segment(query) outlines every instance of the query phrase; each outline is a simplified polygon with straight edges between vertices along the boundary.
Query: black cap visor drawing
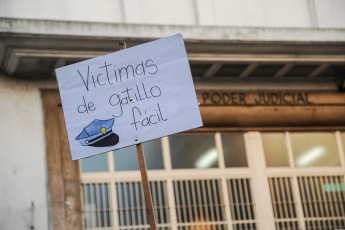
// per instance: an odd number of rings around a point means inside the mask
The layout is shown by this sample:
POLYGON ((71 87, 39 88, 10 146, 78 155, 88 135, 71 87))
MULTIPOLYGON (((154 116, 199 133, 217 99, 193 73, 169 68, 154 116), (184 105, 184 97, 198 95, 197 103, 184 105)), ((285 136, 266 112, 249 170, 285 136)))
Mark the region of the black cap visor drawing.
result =
POLYGON ((114 123, 114 119, 105 120, 101 120, 95 119, 95 120, 83 129, 83 130, 75 139, 80 141, 81 145, 85 146, 102 147, 114 146, 115 145, 119 142, 119 136, 115 133, 112 132, 112 127, 114 123))
POLYGON ((119 137, 118 135, 114 133, 110 133, 108 136, 102 139, 94 141, 91 141, 94 143, 90 144, 89 145, 89 146, 100 147, 114 146, 115 145, 119 142, 119 137))

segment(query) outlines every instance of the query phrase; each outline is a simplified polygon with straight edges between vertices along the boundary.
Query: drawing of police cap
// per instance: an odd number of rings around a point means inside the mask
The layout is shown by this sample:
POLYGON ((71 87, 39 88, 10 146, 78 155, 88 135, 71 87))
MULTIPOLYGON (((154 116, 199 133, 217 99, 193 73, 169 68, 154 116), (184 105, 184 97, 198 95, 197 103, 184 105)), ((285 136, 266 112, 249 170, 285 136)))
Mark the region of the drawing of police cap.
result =
POLYGON ((75 139, 80 141, 81 145, 85 146, 102 147, 112 146, 116 145, 119 141, 119 136, 116 134, 112 132, 112 127, 114 123, 114 117, 113 119, 105 120, 100 120, 96 119, 91 123, 83 129, 83 130, 75 139))

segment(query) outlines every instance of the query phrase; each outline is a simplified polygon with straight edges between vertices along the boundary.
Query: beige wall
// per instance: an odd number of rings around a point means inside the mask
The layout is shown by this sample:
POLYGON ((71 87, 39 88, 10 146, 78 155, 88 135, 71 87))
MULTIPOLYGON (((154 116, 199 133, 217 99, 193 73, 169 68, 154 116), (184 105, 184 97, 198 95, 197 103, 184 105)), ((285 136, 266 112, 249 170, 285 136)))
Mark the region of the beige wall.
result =
POLYGON ((5 230, 18 229, 29 229, 30 225, 30 212, 31 202, 33 201, 35 205, 35 229, 48 229, 47 188, 47 176, 43 117, 42 102, 40 92, 40 88, 48 88, 56 86, 53 82, 30 82, 18 80, 14 80, 6 76, 0 75, 0 131, 1 135, 0 142, 0 160, 1 164, 0 171, 0 196, 2 200, 0 207, 0 228, 5 230))
POLYGON ((173 0, 104 0, 100 1, 86 0, 49 0, 0 0, 0 17, 20 18, 43 19, 75 21, 90 21, 124 23, 176 25, 202 25, 225 26, 281 27, 292 27, 307 28, 311 27, 330 28, 345 28, 345 0, 254 0, 173 0))

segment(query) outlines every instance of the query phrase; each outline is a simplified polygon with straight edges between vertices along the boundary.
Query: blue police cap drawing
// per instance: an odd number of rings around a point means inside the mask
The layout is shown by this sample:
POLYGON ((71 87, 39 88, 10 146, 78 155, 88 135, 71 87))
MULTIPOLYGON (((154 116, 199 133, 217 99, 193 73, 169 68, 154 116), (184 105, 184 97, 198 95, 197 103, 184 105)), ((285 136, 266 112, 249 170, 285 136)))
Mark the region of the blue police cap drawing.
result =
POLYGON ((116 134, 112 132, 112 127, 114 123, 114 119, 105 120, 101 120, 95 119, 95 120, 83 129, 83 130, 75 139, 80 141, 81 145, 85 146, 102 147, 112 146, 116 145, 119 141, 119 136, 116 134))

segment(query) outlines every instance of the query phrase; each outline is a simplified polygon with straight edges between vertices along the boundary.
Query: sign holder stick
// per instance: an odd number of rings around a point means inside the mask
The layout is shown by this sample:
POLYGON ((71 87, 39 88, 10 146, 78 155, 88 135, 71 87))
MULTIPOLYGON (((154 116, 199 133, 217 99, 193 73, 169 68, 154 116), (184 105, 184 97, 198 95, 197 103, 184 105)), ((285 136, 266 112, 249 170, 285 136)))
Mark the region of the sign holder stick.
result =
MULTIPOLYGON (((149 222, 151 230, 156 230, 156 221, 155 219, 153 206, 150 188, 147 173, 147 169, 144 155, 144 151, 142 143, 138 143, 140 144, 136 144, 136 148, 138 157, 139 166, 142 180, 142 184, 144 192, 145 201, 147 209, 149 222)), ((126 49, 126 43, 122 40, 119 44, 120 50, 126 49)))

